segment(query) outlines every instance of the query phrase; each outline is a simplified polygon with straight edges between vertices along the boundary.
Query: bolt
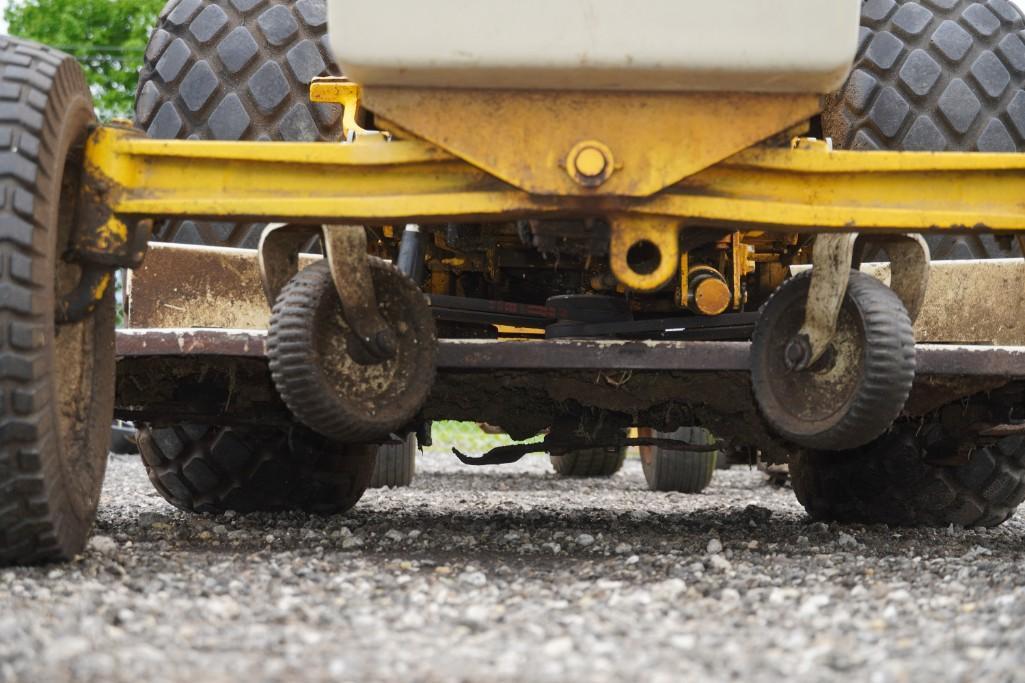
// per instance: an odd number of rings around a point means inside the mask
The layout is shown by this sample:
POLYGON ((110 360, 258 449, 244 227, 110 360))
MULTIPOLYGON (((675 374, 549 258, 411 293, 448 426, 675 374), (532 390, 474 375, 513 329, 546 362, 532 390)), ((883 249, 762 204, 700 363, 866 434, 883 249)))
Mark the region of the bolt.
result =
POLYGON ((803 370, 806 366, 811 354, 810 343, 806 335, 797 335, 790 339, 785 348, 784 353, 784 361, 788 370, 793 371, 798 371, 803 370))
POLYGON ((600 176, 605 170, 607 162, 604 154, 597 148, 592 146, 588 146, 581 149, 576 156, 574 164, 577 172, 581 175, 588 178, 595 178, 600 176))
POLYGON ((599 141, 587 140, 578 143, 571 149, 566 159, 565 167, 567 172, 577 183, 586 187, 596 187, 605 182, 614 170, 613 156, 608 147, 599 141))
POLYGON ((398 346, 397 340, 393 332, 389 329, 385 328, 377 332, 373 338, 372 349, 375 355, 382 360, 386 360, 394 358, 397 352, 398 346))

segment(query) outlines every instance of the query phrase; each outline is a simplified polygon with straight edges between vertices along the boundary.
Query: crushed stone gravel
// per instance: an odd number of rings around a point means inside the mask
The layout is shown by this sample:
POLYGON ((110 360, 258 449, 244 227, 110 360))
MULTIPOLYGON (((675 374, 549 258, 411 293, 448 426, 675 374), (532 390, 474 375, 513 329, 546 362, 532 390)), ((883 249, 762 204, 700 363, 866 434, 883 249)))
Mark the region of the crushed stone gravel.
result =
POLYGON ((648 492, 637 459, 610 480, 558 479, 545 457, 530 457, 512 466, 471 469, 433 453, 421 458, 412 488, 370 491, 352 513, 325 519, 301 514, 197 516, 176 511, 153 492, 137 458, 112 456, 94 537, 82 557, 66 565, 0 569, 0 681, 371 681, 621 681, 626 680, 1025 681, 1025 514, 993 530, 913 529, 809 523, 789 489, 769 486, 762 475, 742 467, 720 472, 701 496, 648 492))

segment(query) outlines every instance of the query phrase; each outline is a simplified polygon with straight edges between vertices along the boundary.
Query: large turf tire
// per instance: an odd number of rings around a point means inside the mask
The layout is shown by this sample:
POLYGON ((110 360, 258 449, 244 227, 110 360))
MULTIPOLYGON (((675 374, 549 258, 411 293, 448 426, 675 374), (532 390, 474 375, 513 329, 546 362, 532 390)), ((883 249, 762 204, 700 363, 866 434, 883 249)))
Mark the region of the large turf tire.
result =
MULTIPOLYGON (((829 99, 822 119, 823 133, 842 149, 875 150, 1025 152, 1025 22, 1019 9, 1008 0, 867 0, 862 6, 859 48, 853 70, 843 89, 829 99)), ((933 259, 1020 257, 1021 251, 1013 240, 984 235, 928 236, 933 259)))
POLYGON ((820 450, 844 450, 861 446, 882 434, 899 415, 909 395, 915 374, 915 346, 912 326, 906 310, 894 291, 874 278, 858 271, 852 271, 838 317, 836 334, 830 348, 837 348, 831 365, 828 352, 811 368, 796 372, 789 369, 784 361, 787 344, 798 332, 803 323, 812 273, 810 269, 786 280, 763 305, 752 337, 751 354, 751 377, 754 396, 763 415, 777 433, 791 443, 820 450))
POLYGON ((621 469, 626 456, 626 446, 617 448, 594 448, 574 451, 561 455, 550 455, 550 461, 557 475, 572 477, 611 477, 621 469))
MULTIPOLYGON (((136 124, 151 137, 169 139, 268 140, 305 141, 341 139, 340 107, 328 104, 314 104, 309 101, 309 84, 316 76, 340 74, 326 44, 326 10, 324 0, 170 0, 164 7, 146 50, 135 102, 136 124)), ((255 249, 263 224, 208 223, 188 221, 166 221, 157 226, 154 240, 255 249)))
POLYGON ((410 433, 402 443, 380 445, 377 450, 376 464, 369 488, 400 487, 410 486, 415 475, 416 457, 418 449, 416 435, 410 433))
POLYGON ((904 422, 872 443, 850 452, 800 452, 792 456, 790 470, 793 489, 810 516, 816 520, 915 526, 991 527, 1006 521, 1025 497, 1025 438, 1018 436, 1003 438, 993 445, 974 449, 967 463, 951 466, 930 463, 926 458, 921 423, 904 422))
POLYGON ((69 56, 35 44, 3 36, 0 40, 0 304, 0 556, 0 565, 70 559, 83 548, 95 516, 105 470, 114 396, 114 296, 111 290, 94 312, 81 323, 55 326, 56 295, 69 291, 78 282, 79 268, 58 257, 66 250, 75 209, 84 141, 95 120, 90 93, 80 66, 69 56))
POLYGON ((272 427, 229 427, 192 424, 181 424, 170 427, 144 427, 139 431, 138 444, 149 478, 159 493, 171 504, 186 511, 215 513, 231 510, 239 512, 298 510, 321 514, 341 513, 351 509, 369 486, 375 463, 374 446, 338 446, 299 426, 283 429, 272 427))
MULTIPOLYGON (((643 472, 649 489, 653 491, 689 493, 699 493, 707 487, 712 479, 717 465, 718 451, 699 452, 695 451, 665 449, 658 446, 640 446, 643 472)), ((708 430, 698 427, 683 427, 671 433, 654 432, 650 430, 643 430, 641 435, 648 435, 664 438, 679 439, 692 444, 696 443, 709 445, 715 443, 715 438, 708 430)))

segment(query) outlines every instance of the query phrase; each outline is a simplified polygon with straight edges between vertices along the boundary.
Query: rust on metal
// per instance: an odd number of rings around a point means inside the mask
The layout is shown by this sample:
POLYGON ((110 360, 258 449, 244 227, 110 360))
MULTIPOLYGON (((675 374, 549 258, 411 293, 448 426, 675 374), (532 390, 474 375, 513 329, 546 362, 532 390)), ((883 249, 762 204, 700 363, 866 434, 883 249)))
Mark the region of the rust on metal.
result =
MULTIPOLYGON (((1011 259, 931 261, 928 265, 928 275, 923 301, 914 325, 915 340, 919 343, 953 343, 974 346, 1025 346, 1025 297, 1005 296, 1005 292, 1016 292, 1025 280, 1025 260, 1011 259)), ((889 284, 891 279, 889 262, 862 263, 861 270, 889 284)), ((800 265, 791 268, 795 274, 810 266, 800 265)))
MULTIPOLYGON (((130 271, 127 279, 125 300, 128 326, 138 328, 226 328, 233 329, 266 328, 269 321, 270 309, 262 288, 256 250, 185 245, 154 242, 149 247, 145 261, 140 267, 130 271)), ((322 257, 312 254, 302 254, 298 266, 303 267, 322 257)))
POLYGON ((394 358, 398 349, 399 340, 381 313, 368 259, 366 231, 362 225, 326 225, 322 227, 321 235, 335 288, 341 305, 342 313, 352 332, 370 355, 377 360, 388 360, 394 358))
MULTIPOLYGON (((611 371, 650 370, 712 372, 749 370, 750 342, 581 340, 531 340, 443 339, 438 342, 437 368, 452 370, 593 370, 611 371)), ((265 355, 266 330, 261 329, 122 329, 117 332, 117 356, 176 356, 203 355, 261 357, 265 355)), ((1007 379, 1025 379, 1025 347, 968 345, 916 344, 917 371, 919 375, 993 377, 1007 379)))
POLYGON ((278 295, 292 277, 300 271, 300 254, 304 246, 320 233, 320 227, 291 224, 272 224, 265 227, 261 235, 258 248, 259 271, 265 297, 269 308, 273 308, 278 295))
POLYGON ((259 358, 266 358, 266 331, 262 329, 208 329, 186 328, 138 329, 118 329, 116 336, 116 354, 119 358, 171 356, 225 356, 259 358))

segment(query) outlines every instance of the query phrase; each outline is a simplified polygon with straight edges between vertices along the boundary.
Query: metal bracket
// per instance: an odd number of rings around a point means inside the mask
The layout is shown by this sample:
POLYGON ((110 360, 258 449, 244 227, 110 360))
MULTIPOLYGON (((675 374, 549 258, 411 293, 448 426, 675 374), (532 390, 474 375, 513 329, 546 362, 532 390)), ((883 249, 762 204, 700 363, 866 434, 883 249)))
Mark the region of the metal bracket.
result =
POLYGON ((264 292, 271 307, 288 281, 299 272, 298 258, 302 246, 319 233, 345 320, 375 362, 394 358, 397 348, 397 340, 393 331, 380 314, 368 260, 366 233, 363 226, 345 225, 310 226, 286 224, 274 224, 267 226, 261 236, 259 247, 259 265, 264 292))
POLYGON ((361 105, 362 90, 359 84, 350 81, 344 77, 330 76, 315 78, 311 84, 310 91, 310 101, 315 102, 337 104, 341 106, 343 111, 341 124, 344 138, 347 142, 353 142, 358 137, 362 139, 371 138, 377 138, 381 141, 390 141, 392 136, 388 131, 371 130, 363 127, 365 119, 365 113, 361 105))
POLYGON ((74 220, 66 250, 60 257, 81 266, 80 280, 72 290, 62 295, 56 305, 55 319, 58 324, 76 323, 84 319, 94 311, 114 281, 114 272, 118 267, 133 268, 141 265, 153 227, 152 219, 123 219, 110 210, 109 199, 111 185, 99 171, 87 165, 82 173, 76 201, 74 220))
POLYGON ((365 227, 358 225, 325 225, 322 229, 322 239, 331 273, 342 307, 345 320, 370 354, 378 360, 386 360, 394 357, 398 347, 398 341, 394 333, 380 313, 368 260, 366 234, 365 227))
POLYGON ((613 218, 609 249, 609 258, 612 271, 619 283, 631 290, 642 292, 656 291, 672 279, 680 266, 678 227, 672 220, 658 217, 624 215, 613 218))
POLYGON ((811 279, 806 306, 804 323, 796 335, 789 342, 785 351, 786 364, 793 370, 800 371, 812 366, 825 352, 835 332, 837 320, 849 280, 855 245, 859 233, 827 233, 816 236, 813 246, 811 279))
MULTIPOLYGON (((826 350, 835 332, 837 319, 848 284, 856 248, 859 244, 859 233, 817 235, 815 239, 812 256, 813 265, 804 322, 800 330, 790 342, 785 352, 788 366, 795 370, 804 370, 816 362, 826 350)), ((871 238, 873 243, 881 243, 890 261, 890 287, 901 300, 913 324, 924 303, 928 281, 930 259, 929 248, 923 237, 915 233, 871 238)))
MULTIPOLYGON (((882 238, 884 248, 890 261, 890 287, 902 301, 913 325, 917 318, 925 300, 930 268, 930 250, 924 238, 917 234, 902 234, 882 238)), ((873 238, 873 242, 880 241, 880 238, 873 238)))
POLYGON ((263 288, 269 307, 273 307, 280 292, 291 278, 299 272, 299 255, 303 246, 320 232, 319 227, 313 226, 277 223, 267 225, 261 235, 258 247, 259 269, 263 288))

